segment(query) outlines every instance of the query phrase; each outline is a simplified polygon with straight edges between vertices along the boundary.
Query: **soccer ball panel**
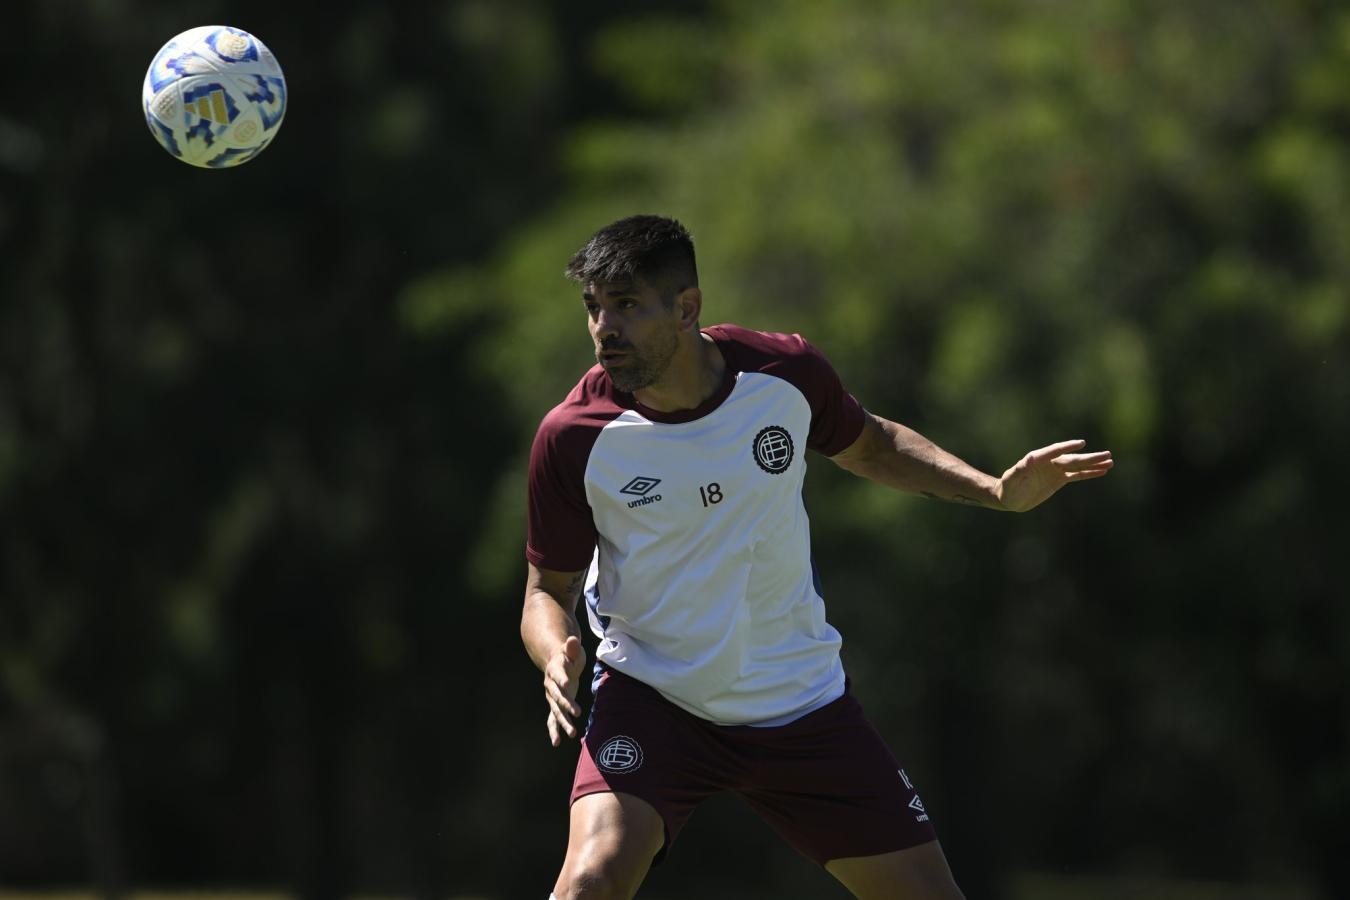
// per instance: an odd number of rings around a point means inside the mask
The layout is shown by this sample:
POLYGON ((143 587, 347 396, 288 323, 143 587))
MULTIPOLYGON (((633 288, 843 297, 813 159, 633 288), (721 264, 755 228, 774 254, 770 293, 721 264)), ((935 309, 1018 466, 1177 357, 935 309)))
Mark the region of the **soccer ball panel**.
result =
POLYGON ((172 155, 190 164, 208 168, 230 168, 253 158, 272 141, 284 117, 287 95, 284 74, 270 51, 252 34, 226 26, 204 26, 187 30, 164 45, 151 62, 143 87, 143 105, 147 124, 158 142, 172 155))

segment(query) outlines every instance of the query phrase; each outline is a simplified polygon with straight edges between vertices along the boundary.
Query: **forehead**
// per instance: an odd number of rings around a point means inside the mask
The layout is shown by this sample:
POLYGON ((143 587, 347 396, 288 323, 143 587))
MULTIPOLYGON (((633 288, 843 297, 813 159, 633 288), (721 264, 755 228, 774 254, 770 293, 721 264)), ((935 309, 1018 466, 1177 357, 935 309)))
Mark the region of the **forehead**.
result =
POLYGON ((619 281, 591 281, 583 284, 582 297, 586 300, 591 300, 650 295, 657 293, 656 289, 641 279, 632 279, 619 281))

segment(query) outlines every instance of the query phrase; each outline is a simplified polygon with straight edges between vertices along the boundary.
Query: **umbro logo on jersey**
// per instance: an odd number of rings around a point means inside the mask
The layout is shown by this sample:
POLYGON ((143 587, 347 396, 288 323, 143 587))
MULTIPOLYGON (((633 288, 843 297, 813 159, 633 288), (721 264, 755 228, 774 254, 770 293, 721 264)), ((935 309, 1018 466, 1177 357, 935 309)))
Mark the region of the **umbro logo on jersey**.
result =
POLYGON ((631 495, 644 496, 660 483, 661 479, 647 476, 638 476, 629 481, 619 492, 631 495))
POLYGON ((633 508, 657 502, 663 499, 659 493, 655 494, 650 493, 661 481, 661 479, 648 476, 639 476, 630 480, 627 485, 620 489, 620 493, 639 497, 627 504, 629 508, 633 508))
POLYGON ((790 433, 780 426, 769 426, 759 431, 754 440, 752 448, 756 463, 766 472, 772 474, 781 474, 789 468, 794 456, 794 446, 790 433))

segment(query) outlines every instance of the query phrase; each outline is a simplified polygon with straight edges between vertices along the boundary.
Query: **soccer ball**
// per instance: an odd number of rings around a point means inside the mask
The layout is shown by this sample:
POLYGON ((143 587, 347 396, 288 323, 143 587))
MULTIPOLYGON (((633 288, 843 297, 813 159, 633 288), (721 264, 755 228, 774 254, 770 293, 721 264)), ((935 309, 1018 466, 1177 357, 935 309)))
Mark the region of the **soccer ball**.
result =
POLYGON ((287 94, 283 72, 270 50, 252 34, 227 26, 201 26, 184 32, 171 39, 155 56, 147 72, 143 87, 143 111, 152 134, 170 154, 192 165, 209 168, 233 167, 254 158, 273 140, 285 113, 287 94))

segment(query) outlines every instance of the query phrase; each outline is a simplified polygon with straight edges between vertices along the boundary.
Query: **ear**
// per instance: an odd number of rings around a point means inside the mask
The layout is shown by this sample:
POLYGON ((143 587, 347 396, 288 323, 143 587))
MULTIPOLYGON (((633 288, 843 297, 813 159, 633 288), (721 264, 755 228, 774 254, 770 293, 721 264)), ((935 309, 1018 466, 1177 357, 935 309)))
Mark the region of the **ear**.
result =
POLYGON ((689 287, 680 292, 675 299, 675 309, 679 318, 679 327, 681 331, 697 330, 701 311, 702 297, 700 287, 689 287))

